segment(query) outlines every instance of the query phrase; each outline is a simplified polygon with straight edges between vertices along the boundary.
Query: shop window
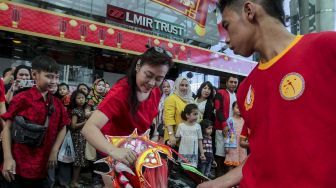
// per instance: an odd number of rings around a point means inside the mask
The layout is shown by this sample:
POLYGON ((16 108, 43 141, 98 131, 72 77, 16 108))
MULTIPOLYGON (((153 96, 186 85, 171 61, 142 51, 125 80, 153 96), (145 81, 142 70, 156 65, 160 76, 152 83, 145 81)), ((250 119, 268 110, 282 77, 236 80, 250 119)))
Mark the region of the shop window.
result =
POLYGON ((202 73, 188 71, 184 71, 179 75, 185 77, 189 80, 193 94, 197 94, 197 91, 200 87, 203 82, 208 81, 212 83, 212 85, 213 85, 218 88, 219 84, 219 76, 211 75, 204 74, 202 73))

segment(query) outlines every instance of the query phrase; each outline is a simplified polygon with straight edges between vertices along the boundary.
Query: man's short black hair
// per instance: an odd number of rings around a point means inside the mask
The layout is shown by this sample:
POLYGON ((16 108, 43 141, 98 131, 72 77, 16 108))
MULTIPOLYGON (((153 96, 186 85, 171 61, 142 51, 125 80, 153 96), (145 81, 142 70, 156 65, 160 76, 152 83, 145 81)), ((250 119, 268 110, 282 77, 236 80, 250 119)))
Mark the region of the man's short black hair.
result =
POLYGON ((235 79, 239 80, 238 75, 232 74, 228 74, 227 77, 226 82, 228 82, 230 78, 237 78, 235 79))
MULTIPOLYGON (((285 25, 285 14, 283 6, 283 1, 285 0, 250 0, 253 2, 260 4, 269 15, 277 19, 284 25, 285 25)), ((243 4, 246 0, 219 0, 218 5, 218 7, 221 13, 224 11, 225 7, 229 7, 229 6, 235 9, 235 10, 239 10, 241 9, 243 4)))
POLYGON ((32 62, 32 69, 38 71, 38 72, 43 71, 47 72, 58 73, 59 69, 59 66, 56 61, 52 58, 48 56, 42 55, 34 58, 32 62))

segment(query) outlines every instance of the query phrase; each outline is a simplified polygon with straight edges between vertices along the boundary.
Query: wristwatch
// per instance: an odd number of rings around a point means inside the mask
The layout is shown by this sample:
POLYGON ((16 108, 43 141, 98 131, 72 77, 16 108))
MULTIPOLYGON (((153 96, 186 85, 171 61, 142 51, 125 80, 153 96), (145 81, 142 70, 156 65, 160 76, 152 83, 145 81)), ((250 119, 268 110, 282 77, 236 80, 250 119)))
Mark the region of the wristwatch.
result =
POLYGON ((168 135, 173 135, 173 133, 174 132, 170 131, 169 130, 168 135))

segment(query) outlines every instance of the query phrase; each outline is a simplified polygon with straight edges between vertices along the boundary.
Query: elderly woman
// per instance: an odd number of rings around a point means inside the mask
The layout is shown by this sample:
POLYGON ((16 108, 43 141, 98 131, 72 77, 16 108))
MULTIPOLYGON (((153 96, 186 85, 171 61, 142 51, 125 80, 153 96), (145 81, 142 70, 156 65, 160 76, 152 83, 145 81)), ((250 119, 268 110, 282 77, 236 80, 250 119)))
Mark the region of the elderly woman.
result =
POLYGON ((157 142, 162 143, 164 142, 163 138, 164 130, 163 114, 164 112, 164 103, 167 97, 173 93, 174 87, 174 81, 167 79, 165 79, 162 84, 161 89, 162 94, 161 97, 159 105, 159 113, 157 117, 156 116, 154 124, 153 135, 152 140, 157 142))

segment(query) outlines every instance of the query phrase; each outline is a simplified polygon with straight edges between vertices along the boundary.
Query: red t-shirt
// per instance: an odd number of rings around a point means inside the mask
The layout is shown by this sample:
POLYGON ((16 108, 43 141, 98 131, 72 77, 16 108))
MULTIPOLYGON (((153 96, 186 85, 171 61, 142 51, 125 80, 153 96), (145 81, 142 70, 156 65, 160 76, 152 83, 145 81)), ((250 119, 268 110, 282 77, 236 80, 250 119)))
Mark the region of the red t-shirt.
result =
POLYGON ((5 92, 4 83, 2 79, 0 79, 0 103, 3 102, 5 102, 5 92))
MULTIPOLYGON (((41 146, 37 147, 30 147, 24 144, 12 143, 12 151, 13 157, 16 162, 16 174, 25 178, 34 179, 41 179, 46 177, 47 173, 47 162, 53 145, 60 130, 66 125, 70 124, 70 121, 67 115, 67 113, 61 101, 57 98, 53 96, 53 101, 55 110, 52 114, 49 119, 49 125, 45 137, 44 141, 41 146)), ((48 104, 44 101, 43 97, 36 87, 34 87, 28 90, 23 91, 18 94, 14 96, 9 106, 8 112, 0 116, 5 120, 9 119, 12 120, 16 115, 23 116, 28 120, 37 124, 44 125, 47 112, 47 108, 48 104)))
POLYGON ((140 103, 137 110, 136 114, 134 116, 131 114, 128 99, 129 91, 129 87, 126 77, 115 84, 111 89, 103 101, 99 104, 98 109, 106 115, 110 119, 107 123, 102 129, 103 134, 108 135, 121 136, 125 136, 130 135, 136 127, 139 135, 143 133, 150 128, 153 120, 158 114, 158 107, 160 99, 160 91, 158 87, 152 90, 148 99, 140 103))
POLYGON ((336 127, 335 109, 336 105, 336 62, 336 32, 326 32, 305 35, 296 38, 286 50, 266 64, 262 64, 255 68, 240 86, 237 97, 240 110, 246 124, 251 131, 249 138, 251 153, 243 168, 243 178, 241 182, 241 187, 256 187, 261 188, 278 187, 297 188, 335 187, 336 167, 336 151, 335 147, 336 127))

